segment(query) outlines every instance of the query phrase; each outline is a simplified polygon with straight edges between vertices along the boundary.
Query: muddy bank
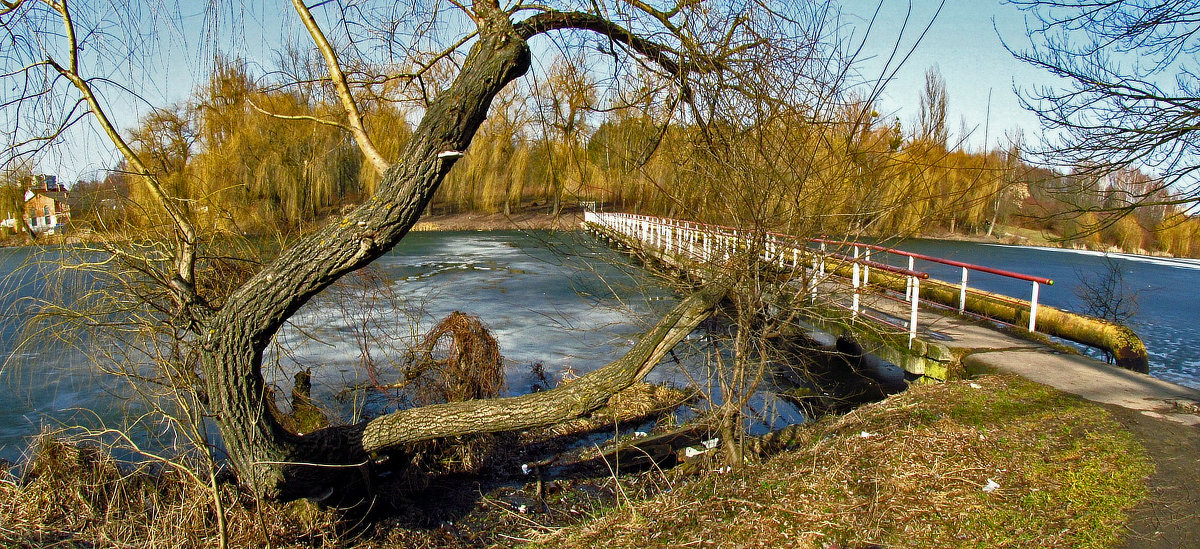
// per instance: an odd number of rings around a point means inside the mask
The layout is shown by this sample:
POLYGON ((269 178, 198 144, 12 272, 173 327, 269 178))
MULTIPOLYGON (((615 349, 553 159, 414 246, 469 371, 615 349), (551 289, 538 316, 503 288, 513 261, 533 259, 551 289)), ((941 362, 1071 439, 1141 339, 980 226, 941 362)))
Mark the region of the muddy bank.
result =
POLYGON ((520 213, 508 215, 500 213, 491 214, 477 213, 460 213, 444 215, 426 215, 413 227, 413 231, 510 230, 575 230, 582 220, 582 211, 578 210, 564 211, 557 216, 546 213, 520 213))

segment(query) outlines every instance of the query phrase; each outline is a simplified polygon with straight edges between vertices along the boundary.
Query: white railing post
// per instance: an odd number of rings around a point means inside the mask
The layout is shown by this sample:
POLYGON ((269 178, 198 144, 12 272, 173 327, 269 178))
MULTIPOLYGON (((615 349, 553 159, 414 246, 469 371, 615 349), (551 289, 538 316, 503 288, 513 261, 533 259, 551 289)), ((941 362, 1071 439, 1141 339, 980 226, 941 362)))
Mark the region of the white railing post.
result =
POLYGON ((682 254, 682 238, 679 223, 675 221, 669 221, 669 227, 670 235, 669 239, 670 241, 669 246, 673 246, 675 249, 675 254, 682 254))
MULTIPOLYGON (((917 298, 919 298, 919 294, 914 297, 913 290, 914 278, 909 276, 906 286, 906 300, 913 301, 917 298)), ((908 260, 908 271, 915 271, 915 258, 909 255, 908 260)))
POLYGON ((919 278, 910 274, 909 279, 913 297, 911 301, 909 325, 909 347, 911 348, 913 340, 915 339, 917 332, 918 309, 919 297, 919 278))
POLYGON ((860 298, 859 294, 860 282, 860 265, 858 262, 860 251, 858 246, 853 246, 852 282, 853 287, 852 306, 852 315, 857 316, 859 312, 859 304, 860 298))
POLYGON ((693 230, 690 223, 685 223, 685 232, 687 244, 687 255, 690 260, 695 261, 695 246, 693 230))
POLYGON ((960 288, 960 295, 959 312, 960 314, 965 312, 965 307, 967 296, 967 292, 969 271, 966 267, 962 267, 962 272, 960 288))
POLYGON ((812 264, 810 278, 810 284, 811 298, 814 302, 816 298, 816 290, 818 282, 819 256, 816 254, 812 254, 812 264))
MULTIPOLYGON (((869 286, 869 282, 870 266, 864 264, 863 269, 863 286, 869 286)), ((865 255, 864 259, 867 263, 871 260, 871 248, 865 248, 865 255)))
POLYGON ((1032 281, 1032 290, 1030 314, 1028 329, 1031 333, 1036 331, 1036 324, 1038 304, 1039 284, 1037 281, 1032 281))
POLYGON ((825 242, 820 242, 820 263, 818 268, 818 272, 819 278, 824 279, 826 264, 825 260, 826 252, 827 251, 825 242))

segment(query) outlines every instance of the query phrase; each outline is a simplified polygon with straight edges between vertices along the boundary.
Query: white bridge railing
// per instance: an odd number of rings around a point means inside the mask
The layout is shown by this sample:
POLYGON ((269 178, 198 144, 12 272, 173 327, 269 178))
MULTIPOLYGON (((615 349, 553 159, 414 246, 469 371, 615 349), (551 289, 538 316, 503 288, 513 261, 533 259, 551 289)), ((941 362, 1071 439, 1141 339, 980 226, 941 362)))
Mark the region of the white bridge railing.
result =
MULTIPOLYGON (((702 265, 727 261, 735 255, 757 246, 760 259, 781 269, 790 269, 806 281, 812 299, 816 300, 819 288, 837 272, 849 271, 850 286, 853 290, 848 307, 854 317, 864 313, 861 295, 870 283, 872 269, 906 278, 903 302, 908 304, 908 321, 902 325, 879 317, 871 318, 907 330, 910 344, 917 335, 921 280, 930 278, 928 273, 914 270, 914 260, 930 261, 962 268, 961 281, 957 284, 959 291, 958 311, 965 312, 968 292, 968 272, 973 270, 1032 282, 1028 329, 1035 332, 1039 284, 1053 284, 1052 280, 1015 273, 867 244, 819 239, 807 239, 775 233, 754 231, 674 219, 619 213, 594 212, 585 210, 584 222, 600 226, 638 242, 643 246, 660 251, 676 259, 702 265), (871 260, 872 252, 907 257, 908 267, 902 268, 871 260), (849 251, 850 255, 831 252, 828 247, 849 251)), ((1013 303, 1026 303, 1013 299, 1013 303)))
MULTIPOLYGON (((929 277, 927 273, 904 269, 870 261, 868 252, 861 257, 859 249, 855 247, 853 257, 827 252, 823 243, 819 252, 810 249, 799 239, 771 233, 764 234, 732 228, 681 220, 629 214, 586 211, 584 221, 603 227, 637 241, 642 245, 697 264, 712 264, 726 261, 750 248, 750 244, 755 237, 760 238, 760 259, 779 268, 803 273, 808 285, 807 289, 813 299, 817 299, 819 287, 833 275, 829 262, 835 261, 840 265, 850 264, 852 292, 849 308, 854 317, 864 312, 859 295, 869 283, 872 268, 897 274, 906 277, 908 291, 905 299, 910 305, 908 322, 899 328, 907 329, 910 345, 918 330, 918 309, 920 281, 929 277)), ((890 324, 894 324, 884 319, 875 319, 890 324)))

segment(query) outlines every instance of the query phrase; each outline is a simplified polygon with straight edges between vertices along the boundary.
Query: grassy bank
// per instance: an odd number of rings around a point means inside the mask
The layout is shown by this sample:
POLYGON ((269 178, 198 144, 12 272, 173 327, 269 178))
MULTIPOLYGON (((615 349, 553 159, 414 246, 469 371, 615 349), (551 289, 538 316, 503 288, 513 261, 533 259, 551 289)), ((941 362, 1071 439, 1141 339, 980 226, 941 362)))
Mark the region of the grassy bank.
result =
MULTIPOLYGON (((494 515, 493 534, 463 536, 457 527, 411 528, 392 518, 373 518, 369 523, 337 524, 331 511, 318 511, 305 504, 278 505, 255 502, 227 484, 219 491, 232 546, 317 547, 447 547, 532 544, 551 547, 864 547, 874 543, 889 547, 1107 547, 1119 540, 1128 509, 1146 496, 1145 480, 1153 468, 1143 448, 1101 408, 1043 386, 1012 377, 986 377, 971 381, 922 386, 843 416, 823 419, 802 429, 791 449, 734 472, 720 472, 720 463, 694 460, 687 466, 617 479, 599 477, 587 483, 625 496, 578 506, 586 511, 565 522, 537 512, 522 514, 501 503, 501 496, 482 494, 475 509, 455 522, 462 526, 494 515)), ((209 487, 171 471, 123 471, 101 457, 52 445, 23 478, 0 481, 0 546, 216 546, 219 537, 209 487)), ((549 480, 548 493, 562 491, 567 481, 549 480)), ((520 492, 536 493, 532 482, 520 492)))
POLYGON ((1142 447, 1102 409, 1049 388, 1011 377, 987 377, 974 381, 921 386, 877 404, 866 406, 844 417, 825 419, 808 428, 792 450, 736 472, 676 480, 672 491, 616 510, 605 516, 541 540, 545 545, 568 547, 865 547, 875 543, 885 547, 1006 546, 1037 547, 1110 547, 1120 538, 1126 510, 1146 496, 1145 480, 1153 468, 1142 447))

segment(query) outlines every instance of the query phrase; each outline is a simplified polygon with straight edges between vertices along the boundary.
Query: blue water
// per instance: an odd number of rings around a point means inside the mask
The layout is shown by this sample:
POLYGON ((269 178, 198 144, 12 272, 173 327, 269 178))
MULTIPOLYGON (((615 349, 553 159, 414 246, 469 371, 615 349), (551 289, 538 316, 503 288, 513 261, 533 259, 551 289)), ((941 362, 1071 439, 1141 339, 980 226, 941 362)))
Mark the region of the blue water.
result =
POLYGON ((79 425, 91 427, 123 427, 122 419, 129 415, 138 415, 139 404, 126 398, 130 389, 116 378, 96 372, 87 356, 88 342, 61 331, 59 326, 49 325, 35 338, 30 339, 27 327, 23 325, 31 300, 56 291, 55 285, 78 278, 73 276, 62 279, 51 275, 61 255, 57 249, 46 249, 37 254, 30 248, 0 248, 0 459, 15 461, 26 448, 25 439, 43 430, 79 425))
MULTIPOLYGON (((1151 375, 1183 385, 1200 389, 1200 290, 1200 260, 1163 258, 1063 249, 916 239, 906 241, 897 247, 908 251, 1052 279, 1054 284, 1039 287, 1039 302, 1062 309, 1085 312, 1084 304, 1076 294, 1081 278, 1095 280, 1108 270, 1104 257, 1111 258, 1122 272, 1126 292, 1136 296, 1136 312, 1128 323, 1143 340, 1150 356, 1151 375)), ((1030 297, 1031 283, 985 273, 971 272, 968 286, 1026 299, 1030 297)), ((961 276, 961 268, 917 260, 915 269, 930 272, 931 277, 957 283, 961 276)), ((897 259, 888 262, 903 266, 905 262, 897 259)))
MULTIPOLYGON (((285 395, 290 390, 291 376, 300 367, 313 368, 315 396, 332 405, 342 421, 351 421, 371 404, 343 388, 367 381, 362 368, 361 333, 372 334, 365 346, 384 377, 410 341, 454 309, 479 316, 496 337, 505 360, 508 395, 526 392, 538 381, 530 366, 541 362, 554 382, 598 368, 623 354, 642 330, 679 299, 668 288, 623 257, 581 233, 499 232, 412 233, 398 248, 372 265, 389 281, 384 287, 354 286, 342 290, 349 302, 330 291, 314 299, 279 334, 276 346, 267 353, 266 377, 285 395)), ((1 294, 0 358, 6 358, 0 376, 0 459, 17 460, 29 437, 44 427, 81 424, 119 427, 138 404, 123 397, 130 391, 115 378, 95 372, 84 353, 90 345, 71 335, 20 347, 23 300, 44 291, 46 267, 20 268, 35 257, 31 249, 0 249, 1 294)), ((1126 280, 1140 295, 1140 309, 1132 324, 1146 342, 1151 355, 1151 374, 1200 389, 1200 330, 1196 322, 1200 304, 1200 262, 1118 256, 1126 280)), ((922 240, 904 242, 904 249, 1056 279, 1055 285, 1041 287, 1042 303, 1074 310, 1080 305, 1072 290, 1081 276, 1103 268, 1103 258, 1093 254, 1061 250, 922 240)), ((668 364, 652 373, 651 380, 686 385, 698 375, 694 365, 703 363, 706 348, 700 335, 678 351, 679 365, 668 364)), ((1029 283, 974 273, 971 286, 1028 298, 1029 283)), ((958 280, 958 269, 920 262, 916 267, 946 280, 958 280)), ((784 422, 796 420, 795 411, 771 401, 755 401, 760 411, 770 408, 784 422)), ((147 437, 163 431, 153 424, 140 427, 147 437)))
MULTIPOLYGON (((413 340, 455 309, 479 317, 495 337, 505 360, 506 394, 524 394, 543 381, 534 374, 532 365, 542 364, 551 385, 600 367, 624 355, 637 336, 679 300, 671 289, 621 255, 580 232, 563 233, 502 231, 411 233, 399 247, 371 265, 386 282, 381 286, 361 282, 324 292, 305 305, 277 335, 276 344, 265 353, 264 375, 282 396, 290 393, 293 375, 299 368, 312 368, 314 397, 332 410, 335 421, 356 421, 363 413, 387 411, 372 391, 345 391, 346 386, 397 381, 399 364, 413 340), (374 381, 364 372, 364 348, 380 375, 374 381)), ((96 373, 83 352, 62 341, 44 341, 22 347, 13 321, 4 326, 0 357, 11 357, 0 374, 0 459, 17 460, 29 437, 45 426, 74 425, 125 427, 123 410, 138 401, 123 399, 123 386, 116 378, 96 373)), ((41 274, 18 268, 33 257, 31 249, 0 250, 0 267, 11 273, 5 284, 22 292, 9 291, 8 320, 20 320, 20 307, 11 307, 12 300, 40 294, 41 274)), ((665 364, 649 374, 649 381, 685 386, 696 376, 689 366, 703 362, 706 346, 700 334, 675 351, 679 361, 665 364)), ((164 432, 161 425, 133 427, 133 439, 152 448, 167 441, 153 439, 164 432)), ((771 402, 775 422, 794 422, 800 419, 796 410, 771 402)))

